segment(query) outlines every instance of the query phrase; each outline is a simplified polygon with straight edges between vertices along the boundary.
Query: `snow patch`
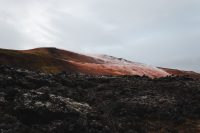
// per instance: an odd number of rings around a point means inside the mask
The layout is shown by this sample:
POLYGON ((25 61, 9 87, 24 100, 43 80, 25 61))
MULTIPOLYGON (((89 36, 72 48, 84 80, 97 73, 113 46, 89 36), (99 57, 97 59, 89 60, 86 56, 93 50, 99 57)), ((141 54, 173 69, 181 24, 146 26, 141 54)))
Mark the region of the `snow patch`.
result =
POLYGON ((163 70, 160 69, 155 67, 151 66, 136 62, 129 61, 125 59, 121 58, 117 58, 112 56, 106 55, 89 55, 92 56, 94 58, 99 59, 104 61, 103 66, 110 69, 115 69, 116 71, 118 70, 122 72, 124 71, 125 74, 129 73, 131 75, 138 75, 143 76, 141 75, 146 75, 150 77, 161 77, 168 76, 169 74, 163 70))

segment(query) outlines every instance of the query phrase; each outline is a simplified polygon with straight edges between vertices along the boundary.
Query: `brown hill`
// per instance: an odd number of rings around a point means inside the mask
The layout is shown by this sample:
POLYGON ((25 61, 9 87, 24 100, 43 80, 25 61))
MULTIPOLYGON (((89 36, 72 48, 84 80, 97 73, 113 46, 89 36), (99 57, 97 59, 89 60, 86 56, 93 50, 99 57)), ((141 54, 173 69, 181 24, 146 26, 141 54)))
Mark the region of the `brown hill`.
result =
MULTIPOLYGON (((0 65, 10 65, 16 67, 27 68, 25 69, 35 70, 47 73, 58 73, 64 71, 71 72, 75 72, 87 74, 98 75, 137 75, 141 76, 145 75, 152 78, 156 78, 168 76, 172 74, 176 75, 180 75, 180 74, 170 71, 171 69, 158 68, 139 63, 128 61, 123 59, 105 55, 95 56, 90 56, 76 53, 60 49, 54 48, 35 48, 37 49, 25 50, 16 50, 0 49, 0 65)), ((183 71, 178 72, 186 73, 188 72, 183 71)))
POLYGON ((52 57, 43 55, 44 54, 38 55, 40 54, 27 53, 23 51, 1 49, 0 52, 0 64, 3 65, 9 65, 22 68, 26 68, 31 70, 35 70, 39 71, 46 72, 54 73, 62 71, 75 71, 75 66, 69 62, 65 61, 61 61, 52 57))
POLYGON ((64 50, 55 48, 37 48, 33 49, 20 51, 24 53, 37 55, 42 56, 48 56, 52 58, 60 59, 65 60, 86 63, 96 63, 98 64, 103 62, 100 60, 98 60, 88 56, 76 53, 69 51, 64 50))
POLYGON ((161 69, 162 69, 168 73, 172 75, 179 76, 184 76, 196 79, 200 79, 200 74, 192 71, 187 71, 174 69, 164 68, 158 67, 161 69))

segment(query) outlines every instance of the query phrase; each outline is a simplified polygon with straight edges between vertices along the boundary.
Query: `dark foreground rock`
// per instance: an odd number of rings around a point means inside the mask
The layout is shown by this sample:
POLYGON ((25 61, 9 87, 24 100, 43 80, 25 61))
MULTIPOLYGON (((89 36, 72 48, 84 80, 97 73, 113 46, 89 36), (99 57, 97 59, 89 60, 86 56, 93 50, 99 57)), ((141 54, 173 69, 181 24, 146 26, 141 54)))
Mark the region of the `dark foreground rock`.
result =
POLYGON ((29 71, 21 69, 17 69, 6 66, 0 66, 0 133, 180 133, 196 133, 200 132, 200 81, 191 79, 186 77, 169 77, 153 80, 146 77, 130 76, 113 77, 105 76, 91 76, 79 74, 62 73, 55 75, 29 71))

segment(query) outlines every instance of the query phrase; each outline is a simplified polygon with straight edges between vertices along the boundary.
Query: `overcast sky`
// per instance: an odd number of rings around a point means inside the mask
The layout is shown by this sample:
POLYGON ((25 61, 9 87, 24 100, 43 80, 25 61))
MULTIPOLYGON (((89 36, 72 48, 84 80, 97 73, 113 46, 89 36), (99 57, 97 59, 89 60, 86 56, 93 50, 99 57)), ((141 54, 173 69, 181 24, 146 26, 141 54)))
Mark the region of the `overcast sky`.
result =
POLYGON ((77 52, 92 53, 107 54, 128 59, 134 61, 145 63, 150 65, 192 70, 200 72, 200 0, 0 0, 0 48, 19 49, 28 49, 38 47, 56 47, 77 52))

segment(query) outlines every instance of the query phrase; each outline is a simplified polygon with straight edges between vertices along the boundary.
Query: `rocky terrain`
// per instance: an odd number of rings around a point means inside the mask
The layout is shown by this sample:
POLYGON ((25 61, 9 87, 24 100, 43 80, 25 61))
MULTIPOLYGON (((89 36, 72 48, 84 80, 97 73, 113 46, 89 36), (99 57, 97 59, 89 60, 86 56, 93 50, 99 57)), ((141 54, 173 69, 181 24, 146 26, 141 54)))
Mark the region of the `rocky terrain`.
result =
POLYGON ((156 79, 151 79, 147 77, 131 76, 93 76, 75 73, 70 73, 64 72, 57 74, 48 74, 37 72, 1 65, 0 68, 0 133, 196 133, 200 132, 200 81, 186 77, 168 77, 156 79))

